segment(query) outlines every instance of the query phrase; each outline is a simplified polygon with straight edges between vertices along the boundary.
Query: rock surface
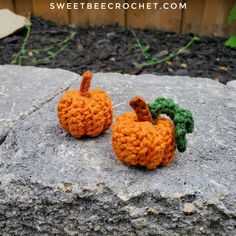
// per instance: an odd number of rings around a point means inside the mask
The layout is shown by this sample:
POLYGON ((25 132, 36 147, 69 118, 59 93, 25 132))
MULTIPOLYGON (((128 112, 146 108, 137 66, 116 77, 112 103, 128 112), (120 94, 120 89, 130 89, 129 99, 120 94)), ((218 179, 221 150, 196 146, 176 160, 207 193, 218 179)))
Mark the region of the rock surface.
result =
POLYGON ((236 80, 232 80, 234 81, 231 81, 227 83, 227 87, 231 89, 236 91, 236 80))
POLYGON ((0 66, 0 143, 2 143, 11 127, 12 127, 18 122, 40 108, 44 104, 48 102, 58 94, 60 93, 70 86, 78 77, 78 75, 72 73, 68 77, 68 72, 59 69, 55 70, 51 70, 36 68, 35 67, 32 74, 31 72, 31 68, 26 69, 25 67, 11 66, 5 65, 7 66, 0 66))
POLYGON ((142 95, 148 102, 159 96, 167 96, 176 100, 180 105, 191 110, 195 119, 196 127, 194 133, 188 136, 189 143, 187 151, 183 154, 177 153, 175 160, 171 165, 151 171, 140 168, 124 166, 114 155, 111 146, 111 130, 95 139, 87 138, 79 140, 68 135, 60 127, 57 120, 56 107, 63 90, 67 89, 68 85, 63 85, 64 82, 73 83, 72 87, 78 88, 80 80, 75 73, 58 70, 52 70, 26 67, 0 66, 0 109, 0 116, 3 120, 10 116, 14 121, 14 126, 6 132, 0 148, 0 235, 7 235, 155 235, 236 235, 236 165, 235 130, 236 104, 235 91, 215 81, 207 79, 195 79, 187 77, 177 77, 146 75, 134 76, 112 73, 95 75, 91 87, 99 86, 107 90, 111 96, 114 104, 115 115, 130 110, 128 102, 135 95, 142 95), (37 100, 38 108, 28 112, 22 119, 18 114, 29 110, 32 106, 33 100, 37 100), (12 96, 19 98, 14 100, 12 96), (21 82, 21 86, 16 85, 21 82))
POLYGON ((7 9, 1 9, 0 12, 0 26, 1 24, 0 31, 0 39, 6 37, 11 34, 22 28, 29 23, 27 18, 26 18, 23 16, 18 15, 7 9))

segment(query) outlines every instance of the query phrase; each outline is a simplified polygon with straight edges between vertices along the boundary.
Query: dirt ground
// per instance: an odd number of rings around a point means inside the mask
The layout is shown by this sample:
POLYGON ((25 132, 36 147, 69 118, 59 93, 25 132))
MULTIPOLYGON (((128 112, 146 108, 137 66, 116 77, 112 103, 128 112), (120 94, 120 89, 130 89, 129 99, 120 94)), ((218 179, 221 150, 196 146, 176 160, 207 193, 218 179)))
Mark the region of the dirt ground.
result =
MULTIPOLYGON (((83 28, 68 26, 60 26, 50 22, 37 18, 31 18, 32 23, 30 36, 26 46, 27 50, 23 59, 23 65, 33 65, 42 67, 67 69, 81 74, 85 69, 90 69, 96 72, 108 72, 108 71, 133 74, 151 73, 159 75, 188 75, 194 77, 207 77, 223 83, 236 79, 236 50, 223 45, 226 38, 201 36, 199 41, 195 41, 186 51, 173 59, 160 64, 143 68, 137 68, 137 64, 145 63, 145 56, 137 46, 137 39, 144 46, 148 46, 147 54, 156 59, 160 59, 176 51, 188 43, 193 35, 189 34, 181 35, 175 33, 165 32, 154 29, 138 30, 123 28, 116 26, 109 26, 81 29, 83 28), (76 36, 68 41, 68 45, 56 56, 52 59, 44 59, 63 46, 58 44, 69 36, 72 32, 76 32, 76 36), (38 61, 34 58, 41 58, 38 61), (48 47, 49 49, 43 50, 48 47), (37 49, 33 51, 30 50, 37 49)), ((19 51, 26 33, 25 30, 0 40, 0 64, 10 64, 14 55, 19 51)))

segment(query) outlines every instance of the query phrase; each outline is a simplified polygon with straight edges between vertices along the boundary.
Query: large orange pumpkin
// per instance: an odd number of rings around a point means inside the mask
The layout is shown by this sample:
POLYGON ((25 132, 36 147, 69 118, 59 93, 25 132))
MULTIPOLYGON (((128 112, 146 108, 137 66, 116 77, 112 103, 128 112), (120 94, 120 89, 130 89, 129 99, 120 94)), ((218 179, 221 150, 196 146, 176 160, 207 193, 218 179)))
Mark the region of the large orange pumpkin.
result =
MULTIPOLYGON (((175 105, 171 99, 160 99, 156 101, 159 102, 156 107, 161 109, 164 111, 174 111, 169 113, 171 117, 175 113, 175 117, 178 123, 176 127, 179 129, 175 130, 174 123, 170 119, 162 117, 159 114, 153 117, 148 106, 141 97, 136 97, 129 102, 134 111, 118 116, 118 117, 113 127, 112 134, 112 144, 114 152, 119 159, 126 164, 131 165, 138 165, 143 166, 149 169, 153 169, 160 165, 166 165, 172 161, 175 155, 176 145, 176 131, 181 136, 179 140, 177 140, 177 146, 180 151, 185 151, 186 142, 185 141, 185 123, 187 126, 187 132, 191 132, 193 129, 193 122, 191 113, 187 110, 182 109, 175 105), (152 118, 156 118, 154 122, 152 118)), ((153 104, 149 106, 154 109, 153 104)))
POLYGON ((58 107, 58 117, 61 125, 63 129, 72 135, 79 138, 85 135, 91 136, 93 137, 97 136, 108 129, 112 123, 113 115, 112 103, 109 97, 105 91, 99 88, 89 91, 89 89, 92 77, 92 73, 90 71, 86 71, 83 75, 83 78, 80 86, 80 90, 70 90, 66 92, 59 102, 58 107))

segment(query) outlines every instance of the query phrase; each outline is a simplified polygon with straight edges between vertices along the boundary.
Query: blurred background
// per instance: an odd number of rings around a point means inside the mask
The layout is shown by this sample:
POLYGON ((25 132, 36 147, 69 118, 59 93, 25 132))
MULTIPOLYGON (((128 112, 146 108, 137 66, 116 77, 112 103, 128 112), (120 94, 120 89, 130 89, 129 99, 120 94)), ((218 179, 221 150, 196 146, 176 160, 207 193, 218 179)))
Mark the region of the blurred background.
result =
POLYGON ((94 9, 88 10, 70 10, 65 8, 62 10, 50 10, 49 5, 51 3, 62 3, 89 2, 93 3, 100 2, 95 0, 90 1, 62 0, 58 1, 44 0, 0 0, 0 8, 7 8, 21 15, 27 15, 28 11, 32 13, 32 15, 39 16, 47 20, 51 20, 57 23, 64 24, 74 24, 85 27, 90 26, 97 26, 115 24, 128 27, 137 28, 156 28, 161 30, 172 31, 179 33, 186 33, 190 32, 202 35, 206 35, 227 36, 236 33, 236 21, 232 24, 227 24, 227 17, 235 2, 235 0, 171 0, 162 0, 156 1, 150 0, 146 1, 120 0, 117 1, 109 0, 109 2, 118 3, 116 2, 124 3, 126 2, 130 4, 134 2, 140 3, 157 2, 161 5, 164 3, 177 3, 175 4, 186 3, 187 9, 181 9, 151 10, 145 9, 135 10, 130 8, 126 10, 122 9, 123 10, 98 10, 94 9))
MULTIPOLYGON (((88 68, 98 71, 111 71, 134 74, 146 73, 180 75, 188 75, 196 77, 207 77, 225 83, 236 78, 236 48, 227 46, 225 42, 232 36, 236 35, 236 20, 229 21, 229 16, 235 4, 235 0, 178 0, 138 1, 128 0, 108 1, 115 3, 138 3, 157 2, 161 5, 165 3, 186 3, 186 9, 175 9, 155 10, 141 9, 99 10, 93 9, 89 10, 65 9, 50 9, 50 3, 78 3, 82 1, 70 0, 51 1, 47 0, 0 0, 0 9, 8 9, 20 15, 28 17, 29 11, 31 24, 21 60, 17 61, 16 54, 22 49, 22 45, 27 33, 27 29, 13 34, 0 41, 1 58, 0 64, 15 64, 65 68, 79 73, 88 68)), ((86 1, 85 2, 95 3, 100 1, 86 1)))

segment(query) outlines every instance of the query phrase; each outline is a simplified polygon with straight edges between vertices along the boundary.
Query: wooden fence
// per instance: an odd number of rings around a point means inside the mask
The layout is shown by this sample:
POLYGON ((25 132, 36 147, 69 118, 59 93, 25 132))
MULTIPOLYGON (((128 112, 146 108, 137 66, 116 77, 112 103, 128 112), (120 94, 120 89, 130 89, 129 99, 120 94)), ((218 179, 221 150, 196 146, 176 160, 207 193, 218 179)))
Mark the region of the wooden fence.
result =
POLYGON ((132 0, 120 0, 116 1, 112 0, 108 0, 107 2, 122 3, 130 3, 135 2, 139 3, 156 2, 160 4, 166 3, 186 3, 187 9, 151 10, 146 9, 139 10, 125 9, 115 10, 98 10, 94 9, 90 10, 68 10, 64 8, 63 10, 51 10, 49 4, 53 2, 69 3, 82 2, 100 2, 95 0, 88 1, 88 0, 81 1, 75 0, 25 0, 0 0, 0 8, 7 8, 12 10, 19 14, 26 15, 29 11, 34 15, 42 17, 45 19, 51 20, 61 24, 76 24, 84 27, 89 26, 95 26, 109 24, 117 24, 121 26, 136 28, 156 28, 168 31, 174 31, 180 33, 186 33, 190 32, 202 35, 207 35, 228 36, 236 33, 236 23, 228 25, 226 21, 228 15, 236 0, 154 0, 140 0, 136 1, 132 0))

